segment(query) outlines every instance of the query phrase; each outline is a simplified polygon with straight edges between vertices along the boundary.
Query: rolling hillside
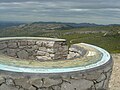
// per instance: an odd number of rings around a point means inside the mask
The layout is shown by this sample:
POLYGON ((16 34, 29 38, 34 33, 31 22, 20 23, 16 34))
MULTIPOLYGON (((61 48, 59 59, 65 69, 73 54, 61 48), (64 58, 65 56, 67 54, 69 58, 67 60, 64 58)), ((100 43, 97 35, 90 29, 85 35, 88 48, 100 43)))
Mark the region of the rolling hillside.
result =
POLYGON ((0 31, 0 37, 13 37, 20 36, 18 37, 24 36, 41 37, 49 37, 62 38, 67 39, 68 44, 70 45, 75 43, 79 43, 81 42, 93 44, 104 48, 108 50, 108 51, 112 53, 116 53, 120 52, 120 26, 118 25, 109 25, 105 26, 103 25, 87 26, 85 27, 81 26, 77 27, 73 25, 76 25, 71 23, 67 23, 45 22, 34 22, 36 23, 24 24, 18 26, 12 27, 11 27, 1 30, 0 31))

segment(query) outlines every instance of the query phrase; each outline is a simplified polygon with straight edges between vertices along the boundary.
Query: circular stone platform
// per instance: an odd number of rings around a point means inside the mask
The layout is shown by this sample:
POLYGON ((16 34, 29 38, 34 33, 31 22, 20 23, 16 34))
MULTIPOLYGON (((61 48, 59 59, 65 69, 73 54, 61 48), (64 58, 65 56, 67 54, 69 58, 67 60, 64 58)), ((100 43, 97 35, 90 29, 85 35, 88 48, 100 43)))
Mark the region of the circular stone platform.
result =
POLYGON ((0 73, 1 71, 0 80, 0 90, 107 90, 108 88, 109 79, 112 71, 112 68, 113 64, 112 59, 109 53, 103 49, 93 45, 82 43, 72 45, 69 49, 66 43, 66 40, 62 39, 49 38, 31 37, 12 37, 10 38, 0 38, 0 73))

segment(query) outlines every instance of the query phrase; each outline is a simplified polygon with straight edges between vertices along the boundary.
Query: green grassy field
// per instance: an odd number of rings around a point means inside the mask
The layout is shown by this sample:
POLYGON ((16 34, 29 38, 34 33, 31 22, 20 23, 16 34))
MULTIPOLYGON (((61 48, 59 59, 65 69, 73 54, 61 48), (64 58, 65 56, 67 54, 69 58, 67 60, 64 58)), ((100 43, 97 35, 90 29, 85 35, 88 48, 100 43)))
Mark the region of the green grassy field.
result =
POLYGON ((68 45, 74 44, 75 43, 79 43, 84 42, 82 43, 87 43, 91 44, 96 45, 105 49, 111 53, 120 53, 120 34, 116 34, 116 30, 118 32, 120 32, 120 26, 102 26, 98 27, 88 27, 76 28, 65 30, 42 30, 38 28, 36 29, 32 28, 28 29, 24 28, 26 29, 22 29, 16 28, 8 30, 10 29, 8 29, 0 32, 0 37, 13 37, 20 36, 18 37, 24 36, 29 37, 27 36, 38 37, 48 37, 63 38, 67 40, 68 45), (108 35, 104 36, 105 33, 98 32, 99 30, 100 31, 111 32, 108 35), (97 31, 97 32, 98 33, 82 33, 80 32, 85 32, 87 31, 91 31, 89 32, 97 31))
POLYGON ((87 43, 91 44, 96 45, 105 49, 109 52, 112 53, 120 53, 120 35, 114 36, 108 36, 104 37, 103 34, 104 33, 99 33, 95 34, 78 34, 64 35, 60 37, 63 38, 67 40, 69 45, 76 43, 87 43))

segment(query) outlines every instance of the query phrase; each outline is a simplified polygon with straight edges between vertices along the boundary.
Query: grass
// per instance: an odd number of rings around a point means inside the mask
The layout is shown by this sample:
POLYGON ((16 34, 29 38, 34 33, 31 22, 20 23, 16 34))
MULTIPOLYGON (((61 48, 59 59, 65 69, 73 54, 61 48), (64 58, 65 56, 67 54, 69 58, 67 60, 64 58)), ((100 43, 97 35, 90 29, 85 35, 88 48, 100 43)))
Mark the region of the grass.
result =
POLYGON ((0 31, 0 37, 17 37, 15 36, 19 37, 24 36, 31 37, 29 36, 36 37, 49 37, 62 38, 67 40, 68 45, 70 45, 76 43, 80 43, 82 42, 91 44, 96 45, 105 49, 111 53, 120 53, 120 34, 115 34, 116 31, 120 32, 120 26, 99 26, 97 27, 87 27, 77 28, 73 28, 66 30, 42 30, 39 28, 28 28, 30 27, 26 28, 22 29, 23 28, 18 29, 20 28, 11 28, 6 30, 0 31), (91 33, 81 33, 81 31, 84 32, 89 31, 93 32, 94 31, 103 31, 108 32, 112 31, 112 32, 108 34, 110 35, 104 36, 104 33, 99 33, 101 32, 96 33, 92 34, 94 33, 89 34, 91 33))
POLYGON ((105 49, 109 52, 112 53, 120 53, 120 35, 114 36, 108 36, 104 37, 102 33, 99 33, 95 34, 78 34, 64 35, 60 37, 63 38, 67 40, 69 45, 77 43, 82 43, 80 42, 84 43, 88 43, 91 44, 96 45, 105 49))

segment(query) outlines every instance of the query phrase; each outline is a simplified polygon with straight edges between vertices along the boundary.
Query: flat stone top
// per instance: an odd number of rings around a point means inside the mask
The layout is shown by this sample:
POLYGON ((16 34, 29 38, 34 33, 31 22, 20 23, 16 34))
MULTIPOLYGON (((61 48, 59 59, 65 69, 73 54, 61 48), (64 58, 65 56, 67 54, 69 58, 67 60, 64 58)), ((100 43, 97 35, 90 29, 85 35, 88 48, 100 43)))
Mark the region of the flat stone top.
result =
POLYGON ((108 52, 107 52, 103 49, 89 44, 81 43, 79 44, 75 44, 81 47, 83 47, 88 50, 88 51, 85 56, 80 58, 76 58, 72 60, 65 60, 53 61, 41 62, 37 61, 23 60, 18 59, 17 61, 15 58, 14 58, 3 55, 0 55, 0 69, 3 70, 16 72, 33 73, 59 73, 68 72, 84 70, 95 68, 100 66, 106 63, 110 60, 110 56, 108 52))
POLYGON ((5 40, 39 40, 52 41, 67 41, 64 39, 51 38, 39 37, 6 37, 4 38, 0 38, 0 41, 5 40))

